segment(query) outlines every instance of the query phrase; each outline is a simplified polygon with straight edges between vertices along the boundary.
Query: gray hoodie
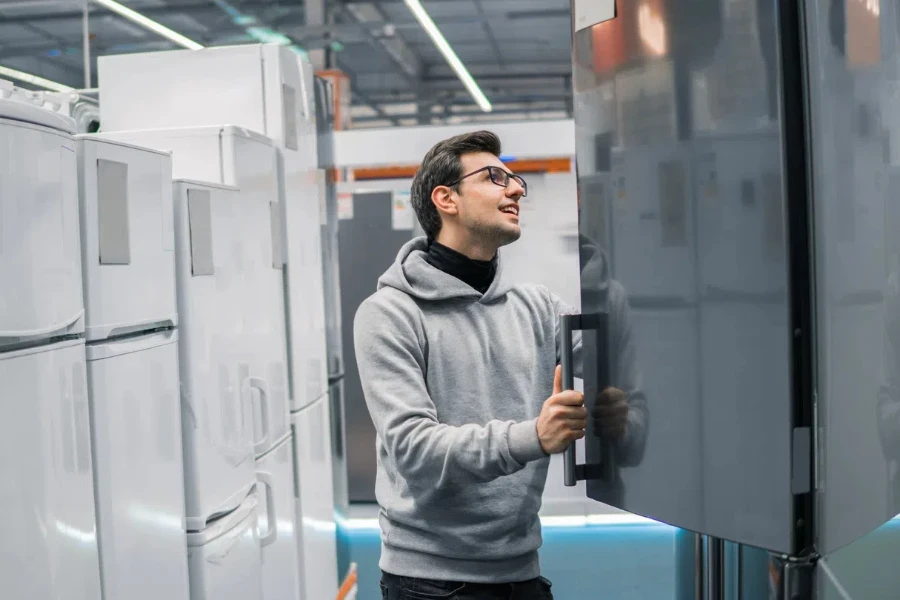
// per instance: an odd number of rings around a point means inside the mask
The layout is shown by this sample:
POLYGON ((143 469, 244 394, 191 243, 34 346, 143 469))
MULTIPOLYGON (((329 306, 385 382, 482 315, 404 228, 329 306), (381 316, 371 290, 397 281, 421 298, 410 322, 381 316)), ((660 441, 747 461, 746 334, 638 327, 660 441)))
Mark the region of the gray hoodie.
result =
MULTIPOLYGON (((501 259, 493 283, 484 294, 425 262, 426 240, 419 237, 403 246, 393 266, 379 279, 378 290, 359 307, 354 324, 356 356, 366 401, 377 432, 377 461, 376 496, 381 508, 382 548, 380 567, 389 573, 410 577, 483 583, 523 581, 540 575, 537 551, 541 544, 539 512, 549 461, 537 438, 536 421, 544 401, 552 394, 554 370, 559 361, 558 315, 572 311, 542 285, 512 285, 504 275, 501 259)), ((580 344, 576 344, 576 364, 580 354, 580 344)))

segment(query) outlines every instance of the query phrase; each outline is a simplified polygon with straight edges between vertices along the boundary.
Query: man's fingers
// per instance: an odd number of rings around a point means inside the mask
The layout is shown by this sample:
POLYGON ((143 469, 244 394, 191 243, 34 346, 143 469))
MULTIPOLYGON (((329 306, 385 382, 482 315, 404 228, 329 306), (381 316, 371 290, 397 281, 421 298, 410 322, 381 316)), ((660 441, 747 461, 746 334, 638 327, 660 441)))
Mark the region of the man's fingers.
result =
POLYGON ((558 365, 555 370, 553 386, 553 395, 557 395, 561 393, 562 389, 562 377, 561 366, 558 365))
POLYGON ((557 404, 567 406, 583 406, 584 402, 584 398, 583 393, 573 390, 569 390, 554 395, 554 402, 557 404))

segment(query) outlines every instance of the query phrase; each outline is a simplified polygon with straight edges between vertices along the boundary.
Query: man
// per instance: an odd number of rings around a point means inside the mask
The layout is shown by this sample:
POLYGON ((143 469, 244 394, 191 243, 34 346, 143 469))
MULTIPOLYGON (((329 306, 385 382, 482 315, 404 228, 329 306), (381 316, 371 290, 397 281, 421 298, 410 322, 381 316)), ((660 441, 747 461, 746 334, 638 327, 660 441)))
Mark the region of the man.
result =
MULTIPOLYGON (((568 309, 543 286, 512 285, 504 276, 497 249, 520 238, 518 200, 528 192, 524 179, 509 172, 500 160, 501 143, 493 133, 481 131, 441 141, 426 154, 412 184, 412 204, 426 235, 403 246, 394 265, 379 279, 378 291, 361 305, 354 320, 355 348, 365 399, 377 431, 378 468, 376 488, 382 530, 381 583, 383 598, 552 599, 550 582, 541 577, 538 557, 541 535, 538 513, 551 454, 559 453, 585 434, 587 416, 582 393, 561 390, 558 316, 568 309)), ((624 447, 634 446, 633 421, 643 419, 630 409, 626 392, 607 388, 598 402, 596 426, 624 447)))

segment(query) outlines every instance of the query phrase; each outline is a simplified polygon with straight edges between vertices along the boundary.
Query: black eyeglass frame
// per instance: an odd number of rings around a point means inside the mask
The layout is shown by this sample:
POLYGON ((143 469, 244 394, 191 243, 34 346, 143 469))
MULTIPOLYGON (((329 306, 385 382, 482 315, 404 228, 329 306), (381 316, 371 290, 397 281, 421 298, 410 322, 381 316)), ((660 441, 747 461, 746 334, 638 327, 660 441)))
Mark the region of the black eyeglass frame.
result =
POLYGON ((488 171, 490 176, 490 181, 496 185, 506 188, 509 184, 510 179, 514 178, 519 183, 523 189, 522 197, 527 197, 527 193, 528 189, 526 181, 519 175, 511 173, 500 167, 493 165, 489 165, 471 172, 465 175, 456 181, 447 185, 447 187, 453 187, 459 184, 466 179, 483 171, 488 171), (505 179, 505 183, 499 183, 495 178, 494 172, 501 172, 505 179))

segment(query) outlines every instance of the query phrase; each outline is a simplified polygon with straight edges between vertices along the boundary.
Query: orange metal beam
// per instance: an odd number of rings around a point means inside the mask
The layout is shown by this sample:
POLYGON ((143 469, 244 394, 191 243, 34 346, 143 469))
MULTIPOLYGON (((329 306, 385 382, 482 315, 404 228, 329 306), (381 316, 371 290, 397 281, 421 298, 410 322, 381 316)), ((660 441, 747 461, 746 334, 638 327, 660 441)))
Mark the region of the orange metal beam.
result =
MULTIPOLYGON (((551 173, 572 172, 572 158, 561 158, 537 159, 512 161, 505 163, 509 170, 517 174, 536 173, 551 173)), ((414 177, 419 165, 395 165, 397 166, 358 168, 352 170, 353 180, 405 179, 414 177)))

